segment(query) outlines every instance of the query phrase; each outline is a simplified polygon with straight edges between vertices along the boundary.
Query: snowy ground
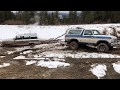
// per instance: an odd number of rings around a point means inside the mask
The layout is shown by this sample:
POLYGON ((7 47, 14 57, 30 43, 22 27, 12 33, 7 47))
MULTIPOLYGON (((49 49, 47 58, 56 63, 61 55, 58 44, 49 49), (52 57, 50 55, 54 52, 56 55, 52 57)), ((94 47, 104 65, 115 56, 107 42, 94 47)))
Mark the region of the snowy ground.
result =
MULTIPOLYGON (((55 38, 65 33, 68 28, 72 28, 81 27, 87 29, 96 29, 100 31, 101 33, 105 30, 107 30, 107 34, 111 34, 113 31, 114 30, 110 27, 114 27, 117 31, 120 31, 120 24, 86 24, 84 25, 68 25, 52 26, 40 26, 34 25, 36 26, 32 25, 0 25, 0 40, 6 39, 10 39, 15 37, 17 34, 30 33, 37 33, 39 38, 42 39, 46 40, 47 39, 55 38)), ((64 39, 64 36, 60 38, 60 39, 64 39)), ((120 36, 119 32, 118 35, 119 36, 120 36)))
MULTIPOLYGON (((120 78, 120 61, 119 63, 120 57, 120 49, 115 49, 110 53, 98 53, 98 52, 86 49, 82 49, 75 51, 67 49, 69 47, 65 46, 60 46, 59 42, 57 43, 49 44, 45 44, 35 45, 34 47, 26 46, 18 47, 14 47, 8 48, 10 47, 3 47, 5 48, 0 47, 0 67, 1 71, 0 74, 0 78, 4 78, 2 73, 8 78, 23 78, 21 77, 28 78, 35 78, 34 76, 36 76, 36 78, 61 78, 72 78, 99 78, 97 79, 106 78, 112 78, 112 76, 114 76, 118 78, 120 78), (111 73, 111 72, 115 74, 109 76, 108 72, 109 73, 111 73), (7 74, 3 71, 7 70, 7 74), (18 73, 16 77, 15 72, 18 73), (18 75, 24 75, 22 76, 18 77, 20 76, 18 75), (112 67, 111 68, 111 69, 108 68, 112 67), (13 72, 15 73, 10 73, 13 72), (33 72, 32 74, 30 73, 33 72), (31 76, 28 75, 30 74, 31 76), (29 76, 24 76, 27 75, 29 76)), ((27 25, 29 26, 21 25, 0 25, 0 39, 2 40, 11 38, 15 37, 15 35, 23 33, 29 33, 34 32, 32 33, 37 33, 39 38, 44 40, 48 39, 55 38, 65 33, 68 28, 82 27, 83 28, 90 29, 88 28, 100 30, 102 33, 106 28, 108 34, 112 33, 113 29, 109 27, 115 27, 117 31, 120 31, 120 24, 93 24, 91 25, 72 25, 52 26, 37 26, 27 25)), ((64 40, 64 36, 60 38, 64 40)), ((119 37, 119 32, 118 35, 119 37)))
POLYGON ((2 63, 4 64, 0 65, 0 69, 1 68, 5 67, 10 66, 10 63, 2 63))
POLYGON ((117 62, 112 64, 115 71, 120 74, 120 61, 117 62))
MULTIPOLYGON (((114 49, 112 53, 113 54, 107 53, 99 53, 92 51, 87 52, 87 51, 82 50, 82 47, 80 50, 72 52, 74 51, 65 48, 67 48, 68 47, 58 45, 58 43, 53 43, 55 44, 47 44, 37 45, 32 48, 28 46, 18 47, 14 47, 8 48, 10 47, 5 47, 0 49, 0 70, 1 70, 0 74, 0 78, 44 78, 70 78, 68 79, 74 78, 78 78, 78 79, 82 78, 86 79, 87 78, 91 79, 92 78, 98 79, 111 78, 120 78, 120 53, 116 54, 114 54, 114 49), (109 75, 110 73, 114 75, 109 75), (111 70, 110 68, 111 66, 111 70)), ((119 53, 120 49, 117 49, 119 53)))
POLYGON ((98 64, 94 64, 90 66, 92 67, 90 70, 92 73, 98 77, 99 80, 100 78, 105 76, 106 74, 107 69, 106 65, 103 64, 102 66, 102 64, 98 65, 100 64, 96 65, 98 64))
POLYGON ((21 55, 14 58, 14 59, 34 59, 49 58, 56 58, 61 59, 59 58, 63 59, 67 57, 76 58, 120 58, 120 55, 113 54, 99 53, 95 53, 81 52, 75 52, 75 53, 71 51, 63 51, 65 52, 61 51, 47 51, 42 53, 34 55, 29 55, 29 57, 27 58, 24 57, 26 56, 21 55), (34 58, 31 58, 32 57, 34 58))
MULTIPOLYGON (((93 58, 99 59, 97 58, 118 58, 116 59, 120 58, 120 55, 116 54, 99 53, 93 52, 78 51, 74 51, 74 52, 71 50, 64 50, 68 47, 66 46, 59 46, 59 43, 54 43, 52 44, 45 44, 37 45, 32 48, 31 48, 28 46, 19 47, 15 47, 15 50, 13 51, 7 51, 7 54, 10 55, 15 54, 13 53, 19 52, 20 54, 14 57, 13 60, 25 60, 25 65, 34 65, 43 67, 52 68, 57 68, 62 66, 64 67, 68 66, 69 67, 70 65, 71 64, 66 62, 66 58, 80 59, 84 59, 84 58, 88 59, 93 58), (36 51, 33 50, 37 49, 36 50, 36 51)), ((99 79, 104 76, 103 73, 105 74, 102 69, 104 65, 103 66, 99 65, 94 65, 93 67, 93 65, 90 67, 94 68, 90 70, 99 78, 99 79)), ((6 56, 1 56, 1 58, 3 58, 6 56)), ((114 66, 115 68, 115 64, 113 64, 114 66)), ((115 69, 116 71, 116 68, 115 69)), ((118 71, 118 68, 117 69, 118 71)))
MULTIPOLYGON (((15 47, 14 50, 15 51, 7 51, 7 54, 10 55, 15 54, 13 53, 19 52, 19 55, 18 55, 14 57, 13 56, 13 60, 26 60, 25 63, 26 61, 26 65, 36 64, 37 66, 39 65, 50 68, 51 67, 56 68, 60 66, 61 66, 62 63, 63 67, 65 64, 65 67, 67 62, 65 62, 65 59, 69 57, 70 58, 76 59, 80 59, 87 58, 85 59, 92 58, 118 58, 116 59, 120 58, 120 55, 116 54, 104 53, 91 52, 87 52, 79 50, 80 51, 74 51, 74 52, 71 50, 64 50, 68 47, 66 46, 60 46, 59 43, 54 43, 52 44, 45 44, 37 45, 32 48, 28 46, 19 47, 15 47), (34 51, 35 50, 37 51, 34 51)), ((1 58, 3 58, 6 56, 1 56, 1 58)))

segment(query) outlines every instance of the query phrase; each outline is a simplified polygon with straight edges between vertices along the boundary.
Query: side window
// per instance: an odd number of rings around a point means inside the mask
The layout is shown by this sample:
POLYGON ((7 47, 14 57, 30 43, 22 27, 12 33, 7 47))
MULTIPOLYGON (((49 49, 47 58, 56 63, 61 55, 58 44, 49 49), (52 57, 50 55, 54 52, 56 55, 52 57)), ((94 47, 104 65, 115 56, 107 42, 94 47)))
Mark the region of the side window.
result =
POLYGON ((93 35, 91 30, 85 30, 84 33, 84 35, 93 35))
POLYGON ((37 39, 37 37, 30 37, 30 39, 37 39))
POLYGON ((16 36, 15 40, 19 40, 23 39, 23 36, 16 36))
POLYGON ((30 39, 30 36, 23 36, 23 39, 30 39))
POLYGON ((95 30, 92 30, 94 35, 101 35, 99 31, 95 30))
POLYGON ((81 34, 82 30, 71 30, 67 33, 70 34, 81 34))

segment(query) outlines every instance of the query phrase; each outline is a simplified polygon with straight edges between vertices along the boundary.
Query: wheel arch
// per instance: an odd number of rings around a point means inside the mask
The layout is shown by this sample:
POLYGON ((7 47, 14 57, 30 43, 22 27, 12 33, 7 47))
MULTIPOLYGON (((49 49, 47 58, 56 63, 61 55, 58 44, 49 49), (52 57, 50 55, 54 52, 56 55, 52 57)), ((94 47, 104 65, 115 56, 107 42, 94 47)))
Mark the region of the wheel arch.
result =
POLYGON ((101 43, 106 43, 109 47, 110 45, 110 43, 108 41, 104 40, 100 40, 98 41, 97 41, 96 45, 100 44, 101 43))
POLYGON ((74 41, 78 43, 79 45, 79 41, 76 39, 72 39, 67 43, 69 44, 74 41))

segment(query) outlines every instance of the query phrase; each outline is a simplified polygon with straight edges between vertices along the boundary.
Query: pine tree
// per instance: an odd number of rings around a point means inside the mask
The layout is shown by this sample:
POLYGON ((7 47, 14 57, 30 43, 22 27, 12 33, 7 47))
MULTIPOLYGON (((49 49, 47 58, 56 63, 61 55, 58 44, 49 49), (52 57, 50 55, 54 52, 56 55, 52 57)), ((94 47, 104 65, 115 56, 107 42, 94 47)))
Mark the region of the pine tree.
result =
POLYGON ((10 20, 15 19, 15 16, 13 12, 9 11, 0 11, 0 23, 2 23, 6 21, 6 20, 10 20))
POLYGON ((73 11, 69 11, 69 24, 73 24, 74 22, 74 12, 73 11))
POLYGON ((38 24, 42 25, 46 25, 49 24, 49 16, 47 11, 40 11, 39 13, 40 21, 39 19, 40 23, 38 24))
POLYGON ((32 23, 31 18, 35 18, 34 17, 35 12, 33 11, 18 11, 16 14, 16 20, 20 20, 24 22, 24 24, 31 24, 32 23))
POLYGON ((60 12, 56 11, 54 13, 54 24, 57 25, 59 24, 59 21, 60 19, 58 15, 59 13, 60 12))
POLYGON ((81 14, 81 22, 84 23, 93 23, 94 19, 94 15, 95 16, 93 11, 83 11, 81 14))

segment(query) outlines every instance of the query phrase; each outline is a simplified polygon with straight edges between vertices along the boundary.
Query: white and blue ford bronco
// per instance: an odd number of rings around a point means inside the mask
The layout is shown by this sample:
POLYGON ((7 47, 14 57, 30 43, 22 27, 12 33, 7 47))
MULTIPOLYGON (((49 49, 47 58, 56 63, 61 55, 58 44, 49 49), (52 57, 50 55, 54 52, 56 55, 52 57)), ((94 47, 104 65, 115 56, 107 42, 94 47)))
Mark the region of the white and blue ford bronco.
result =
POLYGON ((99 34, 101 33, 97 30, 91 29, 85 29, 79 28, 81 29, 68 29, 66 32, 65 37, 65 41, 70 48, 70 49, 75 50, 76 50, 80 47, 78 46, 82 44, 85 45, 92 45, 97 47, 97 51, 101 52, 105 52, 109 50, 115 46, 119 45, 118 44, 118 42, 117 37, 113 36, 99 34))

